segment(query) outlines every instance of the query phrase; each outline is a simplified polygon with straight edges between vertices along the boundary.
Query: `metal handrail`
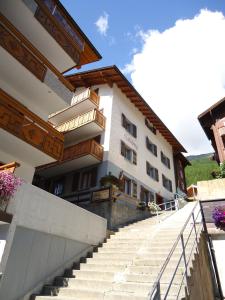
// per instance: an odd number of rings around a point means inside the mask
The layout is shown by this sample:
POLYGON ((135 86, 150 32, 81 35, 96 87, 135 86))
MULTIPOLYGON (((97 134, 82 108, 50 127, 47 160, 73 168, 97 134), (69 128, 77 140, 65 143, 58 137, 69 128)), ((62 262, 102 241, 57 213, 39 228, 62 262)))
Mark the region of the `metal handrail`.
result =
MULTIPOLYGON (((151 300, 155 293, 159 288, 160 284, 160 281, 169 262, 180 240, 182 243, 182 252, 179 260, 174 272, 171 280, 167 289, 165 298, 168 295, 170 287, 171 287, 173 280, 176 274, 178 268, 182 258, 183 256, 185 261, 186 260, 185 255, 185 249, 188 241, 190 237, 190 234, 189 236, 186 243, 185 244, 181 241, 183 240, 183 234, 189 222, 194 215, 194 212, 199 203, 197 202, 186 221, 181 230, 169 253, 162 267, 161 268, 156 280, 153 285, 153 287, 149 294, 149 299, 151 300)), ((185 263, 185 274, 183 275, 187 276, 187 266, 185 263)), ((195 220, 198 218, 199 214, 199 212, 197 216, 197 217, 192 220, 194 220, 194 224, 192 228, 193 229, 195 225, 195 220)))

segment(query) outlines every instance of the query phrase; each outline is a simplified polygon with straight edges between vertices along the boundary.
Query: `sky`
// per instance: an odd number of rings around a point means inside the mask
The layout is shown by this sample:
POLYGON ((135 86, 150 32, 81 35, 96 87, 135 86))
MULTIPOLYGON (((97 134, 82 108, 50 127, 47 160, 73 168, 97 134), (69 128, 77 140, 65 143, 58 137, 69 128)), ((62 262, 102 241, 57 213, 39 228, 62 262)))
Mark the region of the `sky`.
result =
POLYGON ((79 0, 62 0, 63 4, 103 57, 101 61, 84 66, 79 70, 82 71, 116 64, 134 86, 186 149, 189 154, 201 154, 213 151, 197 119, 198 115, 225 96, 225 0, 127 0, 117 1, 97 0, 93 1, 79 0))

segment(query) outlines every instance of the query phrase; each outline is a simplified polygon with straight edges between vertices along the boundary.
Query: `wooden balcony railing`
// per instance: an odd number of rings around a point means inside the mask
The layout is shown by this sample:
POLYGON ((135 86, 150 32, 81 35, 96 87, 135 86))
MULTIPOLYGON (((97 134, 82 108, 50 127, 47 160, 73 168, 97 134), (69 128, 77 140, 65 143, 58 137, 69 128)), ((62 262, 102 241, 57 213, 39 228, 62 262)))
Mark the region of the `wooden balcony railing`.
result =
POLYGON ((61 159, 63 155, 64 145, 64 138, 63 134, 59 132, 46 122, 30 111, 24 106, 1 89, 0 90, 0 127, 41 151, 57 160, 61 159))
POLYGON ((102 129, 105 129, 105 118, 103 114, 99 111, 97 109, 93 109, 93 110, 78 116, 56 127, 57 131, 65 133, 74 130, 80 127, 92 122, 96 122, 102 129))
POLYGON ((34 75, 40 80, 44 82, 45 75, 48 67, 57 77, 70 91, 74 91, 74 87, 47 59, 47 58, 40 53, 37 48, 33 46, 27 38, 19 31, 16 28, 5 16, 0 13, 0 45, 16 59, 34 75))
POLYGON ((71 102, 71 105, 75 105, 87 99, 91 100, 94 104, 96 104, 97 108, 99 105, 100 97, 92 90, 89 88, 86 89, 86 90, 74 96, 71 102))
POLYGON ((85 141, 75 145, 65 148, 62 161, 64 162, 65 161, 71 160, 87 155, 91 155, 95 157, 97 159, 101 161, 103 158, 103 147, 94 140, 92 139, 85 141))
POLYGON ((60 5, 56 1, 52 0, 35 0, 38 5, 38 7, 35 13, 35 17, 64 50, 73 60, 77 64, 79 64, 80 56, 80 52, 84 51, 84 41, 80 38, 73 25, 62 9, 60 5))

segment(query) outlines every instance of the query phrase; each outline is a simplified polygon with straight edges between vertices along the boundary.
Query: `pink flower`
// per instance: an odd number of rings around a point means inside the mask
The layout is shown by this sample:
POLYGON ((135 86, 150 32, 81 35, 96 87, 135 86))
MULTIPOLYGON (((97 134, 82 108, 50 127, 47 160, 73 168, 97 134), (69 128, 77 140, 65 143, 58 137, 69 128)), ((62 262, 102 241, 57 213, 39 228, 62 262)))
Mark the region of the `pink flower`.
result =
POLYGON ((3 171, 4 172, 0 172, 0 197, 9 199, 9 198, 13 196, 18 187, 22 184, 23 181, 12 173, 11 172, 3 171))

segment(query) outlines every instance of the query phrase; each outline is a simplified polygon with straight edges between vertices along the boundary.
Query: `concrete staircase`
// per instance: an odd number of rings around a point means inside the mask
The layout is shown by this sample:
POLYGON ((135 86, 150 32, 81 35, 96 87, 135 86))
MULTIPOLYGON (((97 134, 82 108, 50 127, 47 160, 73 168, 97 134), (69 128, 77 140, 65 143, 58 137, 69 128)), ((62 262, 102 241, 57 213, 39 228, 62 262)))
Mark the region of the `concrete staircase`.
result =
MULTIPOLYGON (((39 300, 79 300, 83 299, 113 300, 146 300, 155 280, 179 233, 195 204, 196 203, 190 203, 177 212, 166 212, 157 217, 153 217, 133 224, 120 229, 115 235, 111 235, 109 239, 92 253, 91 257, 81 259, 80 263, 75 263, 71 270, 66 270, 64 276, 55 278, 53 285, 45 285, 41 295, 33 295, 32 299, 39 300)), ((161 294, 164 295, 169 282, 181 254, 181 245, 178 245, 174 253, 169 262, 161 281, 161 294)), ((181 262, 167 298, 165 299, 185 299, 185 287, 181 286, 181 292, 178 298, 177 297, 185 265, 181 262)), ((191 248, 188 244, 186 252, 190 252, 191 248)), ((188 232, 183 235, 188 235, 188 232)), ((191 237, 192 241, 195 238, 191 237)))

